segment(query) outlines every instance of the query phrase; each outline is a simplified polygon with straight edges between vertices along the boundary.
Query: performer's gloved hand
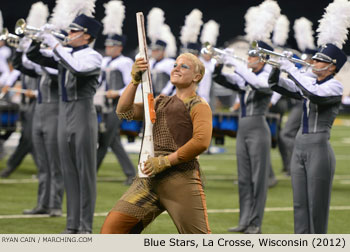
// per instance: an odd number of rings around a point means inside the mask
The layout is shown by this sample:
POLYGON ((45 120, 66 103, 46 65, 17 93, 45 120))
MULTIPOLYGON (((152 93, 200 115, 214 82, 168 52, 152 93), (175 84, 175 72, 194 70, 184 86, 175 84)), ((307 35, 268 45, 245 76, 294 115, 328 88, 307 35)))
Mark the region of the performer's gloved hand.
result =
POLYGON ((48 46, 53 49, 59 44, 59 42, 55 37, 55 36, 49 33, 44 32, 41 36, 42 40, 43 39, 42 43, 48 46))
POLYGON ((52 24, 47 23, 45 24, 44 25, 40 27, 40 30, 43 32, 52 31, 56 29, 56 26, 52 24))
POLYGON ((169 160, 167 156, 159 156, 157 157, 151 157, 145 162, 144 166, 143 173, 149 176, 151 176, 157 174, 170 167, 171 167, 170 161, 169 160))
POLYGON ((145 58, 136 58, 136 59, 132 67, 131 75, 132 77, 132 82, 134 85, 138 85, 141 82, 142 78, 142 73, 147 70, 148 66, 148 64, 146 60, 143 59, 145 58))
POLYGON ((281 71, 288 72, 288 73, 292 71, 295 67, 294 63, 293 63, 287 59, 285 58, 280 58, 278 62, 280 65, 280 67, 279 67, 281 71))
POLYGON ((26 37, 21 38, 21 39, 18 46, 17 51, 20 52, 24 52, 28 49, 30 45, 32 40, 29 38, 25 36, 26 37))

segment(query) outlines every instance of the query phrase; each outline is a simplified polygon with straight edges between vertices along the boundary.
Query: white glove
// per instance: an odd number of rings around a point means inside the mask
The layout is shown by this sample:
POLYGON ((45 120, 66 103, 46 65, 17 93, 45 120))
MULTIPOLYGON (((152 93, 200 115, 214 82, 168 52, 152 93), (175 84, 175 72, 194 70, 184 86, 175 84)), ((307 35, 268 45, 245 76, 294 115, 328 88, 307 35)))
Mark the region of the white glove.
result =
POLYGON ((55 28, 55 25, 47 23, 45 24, 44 25, 40 27, 40 30, 44 32, 47 31, 51 31, 55 30, 56 26, 55 28))
POLYGON ((285 58, 280 58, 278 62, 280 65, 280 70, 286 72, 291 72, 294 68, 295 70, 295 66, 292 62, 285 58))
POLYGON ((21 39, 18 46, 17 51, 20 52, 25 52, 29 47, 32 41, 31 39, 25 36, 26 37, 21 38, 21 39))
POLYGON ((52 34, 48 33, 45 33, 41 35, 42 40, 43 39, 42 43, 47 45, 51 48, 53 49, 54 48, 59 44, 59 42, 52 34))

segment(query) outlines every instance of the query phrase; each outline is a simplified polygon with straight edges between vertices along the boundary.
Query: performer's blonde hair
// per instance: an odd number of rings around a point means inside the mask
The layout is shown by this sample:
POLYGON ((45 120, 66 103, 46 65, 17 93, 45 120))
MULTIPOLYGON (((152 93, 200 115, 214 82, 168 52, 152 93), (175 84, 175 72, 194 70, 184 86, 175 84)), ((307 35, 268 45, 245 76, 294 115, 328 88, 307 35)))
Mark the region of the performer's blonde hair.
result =
POLYGON ((201 77, 197 82, 197 84, 201 81, 205 73, 205 69, 204 65, 199 59, 197 56, 191 53, 183 53, 179 55, 178 58, 183 56, 189 59, 194 63, 195 67, 195 72, 200 74, 201 76, 201 77))

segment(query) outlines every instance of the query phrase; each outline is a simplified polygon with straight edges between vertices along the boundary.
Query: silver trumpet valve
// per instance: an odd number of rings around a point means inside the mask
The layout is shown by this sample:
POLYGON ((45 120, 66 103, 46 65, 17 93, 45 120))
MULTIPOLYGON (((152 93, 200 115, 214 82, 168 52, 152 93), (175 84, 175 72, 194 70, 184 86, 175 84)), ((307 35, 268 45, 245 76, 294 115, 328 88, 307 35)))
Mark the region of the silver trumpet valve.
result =
POLYGON ((16 35, 9 33, 7 28, 3 28, 3 29, 0 35, 0 40, 5 41, 6 41, 6 43, 12 47, 13 47, 17 48, 19 44, 20 40, 20 37, 16 35))

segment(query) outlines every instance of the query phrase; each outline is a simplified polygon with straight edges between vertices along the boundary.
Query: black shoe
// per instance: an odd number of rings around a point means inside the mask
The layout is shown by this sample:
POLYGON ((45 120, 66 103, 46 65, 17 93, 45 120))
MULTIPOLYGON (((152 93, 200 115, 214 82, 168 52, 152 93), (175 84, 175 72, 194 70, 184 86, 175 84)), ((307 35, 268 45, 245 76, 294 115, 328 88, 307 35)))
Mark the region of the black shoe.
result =
POLYGON ((239 225, 239 226, 229 228, 228 231, 229 232, 241 232, 243 233, 247 228, 248 227, 244 226, 239 225))
POLYGON ((268 188, 270 188, 275 187, 278 183, 277 179, 273 178, 269 178, 268 181, 268 188))
POLYGON ((2 170, 0 174, 1 179, 2 178, 6 178, 10 176, 11 172, 9 169, 6 168, 2 170))
POLYGON ((129 177, 124 181, 124 185, 130 186, 133 182, 134 178, 135 177, 129 177))
POLYGON ((81 230, 76 233, 81 234, 92 234, 92 232, 91 231, 81 230))
POLYGON ((61 217, 62 215, 62 210, 60 209, 50 209, 49 213, 50 217, 61 217))
POLYGON ((44 208, 38 207, 33 208, 35 209, 27 209, 23 211, 23 214, 26 215, 34 215, 45 214, 49 214, 49 210, 44 208))
POLYGON ((250 226, 246 229, 244 233, 247 234, 261 234, 261 230, 260 227, 253 225, 250 226))
POLYGON ((62 234, 78 234, 78 230, 74 229, 66 229, 62 232, 60 233, 62 234))

